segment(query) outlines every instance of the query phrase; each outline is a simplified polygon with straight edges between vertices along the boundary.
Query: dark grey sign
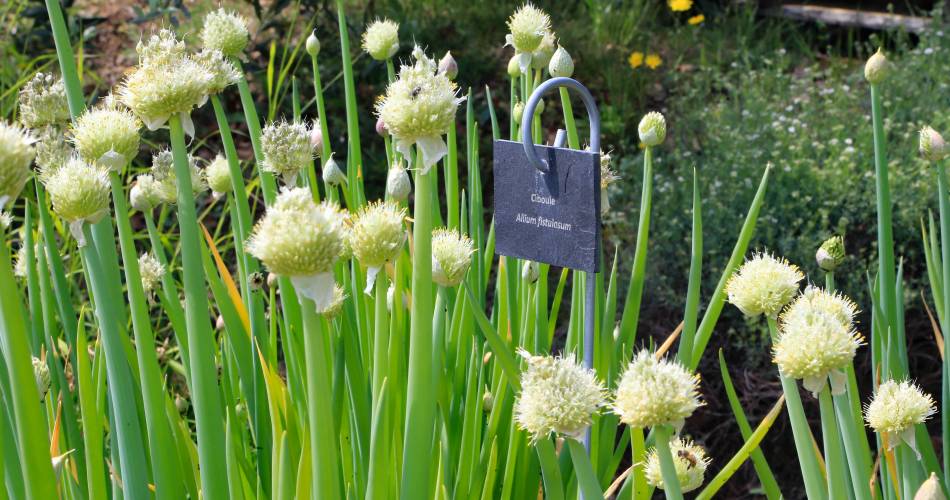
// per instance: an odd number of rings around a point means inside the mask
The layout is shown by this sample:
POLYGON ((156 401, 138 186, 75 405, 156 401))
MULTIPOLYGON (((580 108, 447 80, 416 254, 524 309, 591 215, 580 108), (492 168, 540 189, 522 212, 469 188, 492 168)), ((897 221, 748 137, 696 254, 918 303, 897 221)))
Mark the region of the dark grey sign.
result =
POLYGON ((589 272, 599 272, 600 230, 600 159, 598 153, 535 145, 539 157, 547 163, 548 171, 543 173, 528 161, 523 142, 499 140, 494 142, 494 218, 497 254, 516 257, 589 272))

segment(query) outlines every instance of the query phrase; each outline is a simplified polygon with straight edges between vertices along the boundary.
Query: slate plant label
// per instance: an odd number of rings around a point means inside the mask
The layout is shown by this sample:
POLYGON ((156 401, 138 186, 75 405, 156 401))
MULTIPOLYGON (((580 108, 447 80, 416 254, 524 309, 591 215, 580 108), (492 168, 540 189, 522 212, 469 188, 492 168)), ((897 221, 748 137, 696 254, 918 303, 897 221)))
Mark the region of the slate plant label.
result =
POLYGON ((600 244, 600 173, 598 153, 545 146, 535 146, 540 158, 548 163, 548 172, 542 172, 529 162, 522 142, 499 140, 494 142, 494 159, 493 163, 496 247, 496 254, 531 260, 589 272, 598 272, 600 244))

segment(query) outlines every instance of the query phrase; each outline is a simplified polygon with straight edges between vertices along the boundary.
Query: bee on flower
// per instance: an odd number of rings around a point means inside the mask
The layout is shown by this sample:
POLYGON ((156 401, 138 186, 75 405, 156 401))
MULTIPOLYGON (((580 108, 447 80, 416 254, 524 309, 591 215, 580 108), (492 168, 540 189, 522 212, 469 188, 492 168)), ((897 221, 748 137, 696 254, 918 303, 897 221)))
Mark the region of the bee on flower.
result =
MULTIPOLYGON (((674 465, 681 492, 685 493, 699 488, 703 483, 705 472, 711 461, 706 455, 705 449, 691 441, 680 438, 675 438, 670 442, 670 446, 674 465)), ((655 447, 649 450, 646 461, 645 470, 646 479, 651 486, 665 490, 663 481, 659 456, 655 447)))

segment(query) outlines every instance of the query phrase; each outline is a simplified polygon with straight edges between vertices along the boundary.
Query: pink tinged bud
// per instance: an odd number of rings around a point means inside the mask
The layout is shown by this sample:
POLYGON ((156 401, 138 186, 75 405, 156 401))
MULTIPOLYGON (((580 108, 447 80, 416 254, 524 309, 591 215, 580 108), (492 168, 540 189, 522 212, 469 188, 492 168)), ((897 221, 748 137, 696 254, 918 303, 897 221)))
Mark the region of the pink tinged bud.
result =
POLYGON ((310 137, 310 142, 312 146, 315 150, 322 150, 324 140, 321 128, 319 122, 315 122, 310 137))
POLYGON ((381 136, 385 136, 389 134, 388 128, 382 118, 379 118, 376 123, 375 129, 377 133, 381 136))
POLYGON ((458 74, 458 64, 452 56, 450 51, 447 51, 444 57, 439 61, 439 72, 445 74, 445 76, 451 80, 454 80, 458 74))

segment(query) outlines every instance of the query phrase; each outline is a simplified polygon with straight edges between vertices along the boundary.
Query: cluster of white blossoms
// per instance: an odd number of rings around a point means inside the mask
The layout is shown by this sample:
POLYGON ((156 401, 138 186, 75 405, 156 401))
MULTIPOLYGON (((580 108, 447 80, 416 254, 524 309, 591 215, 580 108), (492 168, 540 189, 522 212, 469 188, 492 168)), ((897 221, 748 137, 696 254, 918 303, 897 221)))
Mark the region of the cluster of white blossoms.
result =
POLYGON ((318 312, 324 312, 334 304, 334 280, 332 272, 333 266, 343 250, 346 234, 342 215, 338 206, 329 202, 315 203, 308 188, 293 188, 281 192, 273 205, 268 208, 264 216, 256 225, 246 245, 247 251, 262 262, 272 272, 278 275, 289 277, 298 293, 314 302, 318 312))
POLYGON ((196 57, 188 52, 184 42, 177 39, 175 33, 169 30, 162 30, 145 41, 139 42, 136 48, 139 55, 139 63, 123 81, 118 92, 119 99, 151 130, 160 129, 172 116, 178 116, 186 135, 194 136, 194 126, 189 113, 207 100, 215 76, 209 67, 196 57))
POLYGON ((398 52, 399 46, 399 41, 398 34, 399 24, 394 21, 387 19, 378 19, 368 25, 362 36, 362 48, 375 60, 382 61, 390 59, 398 52))
POLYGON ((620 417, 620 421, 634 428, 645 428, 660 425, 670 425, 677 429, 681 428, 685 420, 702 404, 699 398, 699 378, 676 361, 657 360, 653 353, 643 350, 632 359, 620 379, 612 406, 615 413, 620 417))
POLYGON ((71 141, 77 153, 86 161, 114 171, 119 171, 132 161, 138 153, 140 141, 139 130, 142 125, 138 118, 129 111, 111 99, 107 99, 99 105, 88 109, 76 119, 71 128, 71 141))
POLYGON ((551 20, 548 14, 530 3, 526 3, 509 18, 507 23, 510 33, 506 35, 506 45, 511 45, 515 50, 514 60, 521 73, 526 73, 533 66, 532 62, 536 58, 544 59, 545 53, 539 50, 551 50, 544 63, 547 64, 554 52, 554 36, 551 30, 551 20))
POLYGON ((364 291, 370 294, 378 273, 386 263, 396 258, 407 238, 407 233, 404 221, 407 212, 393 201, 370 203, 361 208, 354 218, 350 232, 349 243, 354 257, 367 268, 367 284, 364 291))
POLYGON ((208 95, 215 95, 220 93, 229 86, 237 83, 241 76, 234 64, 219 50, 205 48, 194 55, 195 60, 209 71, 211 75, 207 91, 208 95))
POLYGON ((606 394, 603 386, 593 371, 585 368, 571 356, 560 357, 532 355, 521 349, 519 353, 526 361, 528 366, 521 376, 521 390, 514 404, 515 417, 519 428, 529 433, 533 442, 546 438, 553 433, 579 440, 592 422, 593 415, 605 405, 606 394))
POLYGON ((437 229, 432 233, 431 247, 432 251, 432 280, 440 286, 449 287, 454 287, 462 281, 471 264, 471 255, 475 252, 472 240, 467 236, 455 230, 437 229))
POLYGON ((611 168, 612 154, 600 151, 600 177, 601 199, 601 213, 605 214, 609 212, 610 207, 608 190, 609 186, 618 181, 621 177, 611 168))
POLYGON ((804 277, 798 267, 790 264, 784 259, 776 258, 766 253, 760 253, 745 262, 731 277, 726 285, 727 300, 741 310, 747 317, 756 317, 763 314, 770 318, 776 318, 778 314, 794 297, 799 289, 799 283, 804 277))
POLYGON ((662 144, 666 138, 667 130, 665 118, 661 113, 655 111, 651 111, 644 116, 639 123, 638 128, 638 132, 639 138, 642 144, 647 147, 653 147, 662 144))
POLYGON ((221 8, 206 15, 201 33, 201 42, 205 49, 220 51, 223 56, 229 58, 240 57, 245 49, 249 41, 249 34, 246 20, 238 14, 221 8))
POLYGON ((839 294, 833 294, 811 285, 789 305, 782 314, 779 335, 774 347, 774 360, 782 374, 795 379, 802 379, 804 387, 817 396, 831 381, 831 391, 834 395, 845 393, 847 380, 845 369, 849 366, 862 342, 861 337, 854 328, 854 317, 858 310, 851 300, 839 294))
POLYGON ((868 424, 872 429, 886 437, 889 447, 895 447, 901 439, 916 452, 915 425, 923 423, 936 412, 936 406, 933 398, 909 381, 900 381, 888 380, 879 385, 871 401, 865 408, 865 417, 868 424))
MULTIPOLYGON (((710 462, 703 447, 681 438, 676 438, 669 442, 674 465, 681 492, 685 493, 696 489, 703 484, 704 474, 710 462)), ((647 481, 651 486, 661 489, 665 489, 661 469, 660 461, 656 448, 651 448, 647 455, 645 467, 645 473, 647 481)))
POLYGON ((88 163, 78 157, 72 157, 62 166, 43 178, 47 190, 50 196, 53 211, 67 222, 71 233, 81 247, 86 243, 83 233, 83 225, 87 223, 94 224, 107 214, 110 200, 110 185, 107 170, 88 163))
POLYGON ((272 123, 264 127, 261 136, 261 148, 263 155, 262 170, 280 176, 286 185, 291 186, 295 183, 297 175, 308 167, 314 158, 314 147, 311 141, 311 130, 305 123, 281 121, 272 123))
POLYGON ((147 296, 155 289, 165 274, 166 270, 165 266, 151 253, 144 253, 139 256, 138 262, 143 290, 147 296))
POLYGON ((377 102, 376 111, 395 141, 395 148, 407 158, 411 157, 411 146, 416 145, 421 154, 422 164, 421 173, 426 174, 429 168, 447 154, 448 150, 442 136, 454 125, 457 107, 464 99, 457 96, 457 87, 445 74, 439 73, 436 63, 426 55, 420 47, 413 49, 414 64, 401 66, 398 78, 387 87, 385 95, 377 102))
POLYGON ((224 194, 230 192, 231 188, 231 182, 230 167, 226 159, 222 155, 218 154, 208 165, 205 169, 205 175, 208 184, 215 198, 219 198, 224 194))
POLYGON ((0 120, 0 209, 4 208, 8 203, 18 196, 31 174, 30 166, 35 156, 33 145, 35 140, 28 131, 17 126, 0 120))
POLYGON ((48 73, 38 72, 21 89, 18 96, 19 114, 20 122, 25 126, 32 129, 53 125, 60 125, 69 121, 70 116, 64 84, 62 78, 57 78, 48 73))

